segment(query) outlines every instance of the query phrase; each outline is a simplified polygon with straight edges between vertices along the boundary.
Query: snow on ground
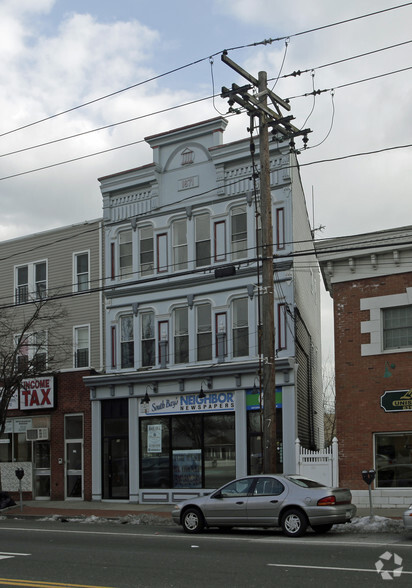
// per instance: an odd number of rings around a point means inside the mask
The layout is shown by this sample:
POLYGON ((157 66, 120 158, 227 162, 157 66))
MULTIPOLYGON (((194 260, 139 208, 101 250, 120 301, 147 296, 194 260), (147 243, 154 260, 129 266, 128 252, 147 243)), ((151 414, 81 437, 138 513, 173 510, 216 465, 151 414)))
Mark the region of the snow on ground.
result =
MULTIPOLYGON (((331 532, 342 533, 400 533, 405 531, 402 520, 378 516, 355 517, 350 523, 334 526, 331 532)), ((120 524, 143 525, 174 525, 173 521, 169 518, 151 514, 130 515, 114 519, 94 516, 82 517, 73 517, 57 515, 46 517, 40 520, 47 521, 54 521, 52 520, 67 522, 94 523, 98 524, 110 522, 120 524)))
MULTIPOLYGON (((72 517, 65 515, 52 515, 37 520, 50 522, 51 521, 61 522, 97 524, 112 523, 119 524, 168 526, 176 524, 170 518, 153 514, 142 513, 138 515, 131 515, 115 518, 98 517, 93 515, 72 517)), ((366 516, 364 517, 356 517, 349 523, 334 526, 330 533, 348 533, 352 534, 359 533, 401 533, 405 531, 402 519, 397 519, 379 516, 366 516)), ((8 517, 0 516, 0 520, 5 520, 8 517)))

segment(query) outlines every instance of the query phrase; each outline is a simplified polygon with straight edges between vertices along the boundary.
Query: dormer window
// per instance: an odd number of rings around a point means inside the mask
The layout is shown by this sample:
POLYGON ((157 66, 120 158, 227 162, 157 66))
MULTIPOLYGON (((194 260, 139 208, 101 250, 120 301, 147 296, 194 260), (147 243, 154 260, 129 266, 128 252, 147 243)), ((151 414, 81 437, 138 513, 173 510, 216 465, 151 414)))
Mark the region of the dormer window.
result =
POLYGON ((182 165, 186 165, 191 164, 194 162, 194 152, 191 150, 187 148, 181 153, 182 159, 182 165))

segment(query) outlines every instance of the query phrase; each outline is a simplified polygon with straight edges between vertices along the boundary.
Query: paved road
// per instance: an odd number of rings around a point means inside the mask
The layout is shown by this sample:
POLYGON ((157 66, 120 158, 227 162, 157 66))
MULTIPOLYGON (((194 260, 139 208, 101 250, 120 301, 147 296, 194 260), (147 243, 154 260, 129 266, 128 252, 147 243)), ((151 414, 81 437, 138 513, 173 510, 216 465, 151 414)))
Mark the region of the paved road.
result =
POLYGON ((353 535, 334 533, 321 537, 311 533, 301 539, 287 539, 277 530, 238 531, 226 532, 210 531, 201 535, 187 536, 177 527, 109 524, 65 523, 13 520, 0 521, 0 586, 56 587, 62 585, 125 588, 165 587, 192 588, 264 587, 343 586, 363 582, 370 586, 388 585, 376 571, 375 563, 381 560, 384 572, 390 572, 392 576, 394 567, 402 567, 401 576, 393 578, 392 587, 410 586, 412 582, 412 534, 399 534, 353 535))

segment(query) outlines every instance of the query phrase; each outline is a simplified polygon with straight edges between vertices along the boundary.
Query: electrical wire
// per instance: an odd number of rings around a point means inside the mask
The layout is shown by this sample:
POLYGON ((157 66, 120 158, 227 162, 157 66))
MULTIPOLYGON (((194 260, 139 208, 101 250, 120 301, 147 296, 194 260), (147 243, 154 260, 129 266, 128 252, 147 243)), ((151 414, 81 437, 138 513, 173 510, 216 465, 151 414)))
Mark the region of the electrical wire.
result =
POLYGON ((298 77, 306 73, 310 73, 315 70, 325 68, 336 65, 367 56, 402 46, 407 44, 412 43, 412 40, 402 42, 381 48, 346 58, 345 58, 331 62, 304 70, 298 70, 291 73, 283 75, 282 79, 290 77, 298 77))
MULTIPOLYGON (((128 86, 124 88, 56 113, 8 131, 0 133, 0 138, 61 116, 112 97, 151 82, 162 78, 182 70, 193 66, 221 54, 223 50, 216 52, 209 56, 198 59, 147 79, 128 86)), ((403 4, 376 11, 329 24, 280 37, 267 39, 260 41, 232 47, 223 51, 231 52, 241 49, 271 44, 278 41, 284 41, 288 40, 292 37, 297 37, 355 21, 406 7, 412 5, 412 1, 403 4)))

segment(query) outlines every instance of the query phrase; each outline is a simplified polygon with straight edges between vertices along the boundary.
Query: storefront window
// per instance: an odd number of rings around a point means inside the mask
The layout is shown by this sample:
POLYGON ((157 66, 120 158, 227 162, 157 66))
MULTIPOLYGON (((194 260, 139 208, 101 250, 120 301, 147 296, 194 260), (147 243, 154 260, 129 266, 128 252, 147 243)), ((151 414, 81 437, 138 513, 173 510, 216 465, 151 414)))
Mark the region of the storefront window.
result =
POLYGON ((234 478, 236 474, 235 451, 235 422, 234 415, 224 414, 204 415, 204 442, 205 488, 216 488, 229 481, 234 478))
POLYGON ((235 477, 235 414, 211 414, 206 415, 154 417, 141 419, 141 476, 140 487, 145 488, 216 488, 235 477))
POLYGON ((141 424, 141 481, 140 486, 143 488, 166 488, 170 487, 170 467, 169 418, 165 417, 162 418, 142 419, 141 424))
POLYGON ((381 488, 385 488, 412 487, 412 432, 407 432, 398 434, 377 434, 375 437, 375 468, 377 473, 376 478, 376 487, 381 488))

